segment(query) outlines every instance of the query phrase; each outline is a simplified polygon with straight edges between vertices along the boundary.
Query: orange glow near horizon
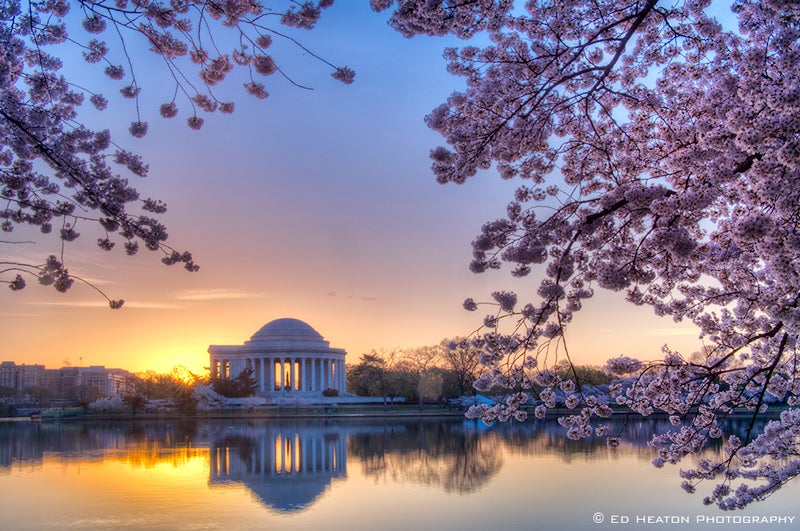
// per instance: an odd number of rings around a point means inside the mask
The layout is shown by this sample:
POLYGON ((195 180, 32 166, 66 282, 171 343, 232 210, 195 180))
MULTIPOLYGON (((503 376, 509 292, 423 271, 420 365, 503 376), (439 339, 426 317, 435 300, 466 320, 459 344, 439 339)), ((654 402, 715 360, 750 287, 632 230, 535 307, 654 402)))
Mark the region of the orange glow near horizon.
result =
MULTIPOLYGON (((494 290, 516 290, 521 304, 536 300, 538 278, 515 279, 506 271, 471 274, 472 242, 484 222, 504 215, 519 182, 505 181, 488 171, 458 187, 439 185, 430 170, 429 150, 444 141, 422 121, 463 82, 447 73, 441 54, 442 47, 462 45, 457 39, 407 39, 385 28, 387 14, 374 14, 366 3, 344 2, 330 8, 314 30, 303 35, 303 44, 322 51, 344 47, 342 60, 361 65, 357 83, 347 87, 334 83, 318 64, 293 63, 293 72, 320 90, 303 91, 289 83, 275 83, 266 102, 229 93, 237 102, 234 116, 209 116, 202 131, 188 131, 184 123, 158 119, 157 106, 143 105, 141 120, 151 122, 148 136, 133 141, 127 131, 133 111, 113 86, 103 123, 117 142, 141 155, 150 168, 150 177, 133 182, 143 197, 152 196, 169 204, 162 219, 169 229, 169 245, 191 251, 201 270, 192 273, 159 264, 160 253, 143 251, 131 257, 117 249, 105 253, 96 248, 97 230, 89 222, 80 224, 81 237, 64 248, 64 260, 71 273, 90 280, 110 298, 126 300, 123 308, 112 312, 98 292, 77 282, 65 295, 29 279, 27 288, 16 293, 0 286, 0 360, 58 368, 67 365, 101 365, 133 371, 169 372, 178 365, 198 374, 207 374, 209 345, 240 345, 266 322, 283 317, 299 318, 314 327, 333 347, 345 349, 352 364, 364 353, 437 344, 443 339, 470 335, 481 326, 485 312, 468 313, 461 307, 465 297, 489 301, 494 290)), ((619 294, 598 294, 569 328, 572 355, 577 363, 599 364, 622 353, 645 359, 657 358, 665 342, 691 353, 696 332, 652 316, 650 310, 621 303, 619 294)), ((13 245, 7 252, 15 261, 38 263, 48 254, 60 254, 62 241, 30 231, 35 245, 13 245)), ((148 88, 161 82, 161 71, 148 71, 147 62, 136 74, 148 88)), ((14 237, 24 240, 29 236, 20 230, 14 237)))
MULTIPOLYGON (((393 320, 387 316, 365 320, 358 311, 330 314, 319 309, 313 312, 287 311, 259 317, 263 312, 249 303, 235 311, 229 303, 202 305, 166 315, 161 311, 147 312, 135 308, 115 311, 98 308, 74 314, 61 308, 42 310, 41 316, 15 319, 18 327, 26 327, 30 331, 23 334, 6 334, 0 349, 0 361, 13 361, 19 364, 42 364, 48 367, 101 365, 137 372, 152 371, 169 374, 174 368, 201 376, 208 375, 209 358, 208 345, 240 345, 265 323, 280 317, 295 317, 310 323, 333 347, 347 350, 347 363, 357 363, 360 356, 373 350, 382 351, 436 344, 446 338, 468 335, 482 317, 481 312, 471 313, 458 309, 446 313, 441 309, 441 319, 401 317, 393 320)), ((623 354, 644 359, 659 358, 661 345, 667 344, 686 355, 700 349, 696 331, 690 326, 655 317, 647 309, 630 307, 614 295, 601 294, 586 304, 567 330, 571 358, 578 364, 602 365, 608 358, 623 354)), ((275 385, 290 375, 290 367, 286 363, 284 376, 280 374, 280 364, 275 367, 275 385)), ((302 368, 295 366, 298 383, 302 378, 302 368)), ((0 298, 9 296, 0 292, 0 298)))

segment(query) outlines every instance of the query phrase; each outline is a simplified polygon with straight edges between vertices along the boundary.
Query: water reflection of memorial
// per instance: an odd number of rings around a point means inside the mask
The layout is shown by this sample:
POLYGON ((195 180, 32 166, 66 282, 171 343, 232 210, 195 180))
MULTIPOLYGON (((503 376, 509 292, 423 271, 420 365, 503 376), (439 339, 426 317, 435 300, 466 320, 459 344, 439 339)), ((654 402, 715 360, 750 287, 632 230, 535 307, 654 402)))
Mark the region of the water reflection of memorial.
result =
POLYGON ((290 512, 304 509, 322 495, 333 481, 346 478, 347 474, 346 457, 346 439, 335 426, 323 423, 269 422, 219 427, 213 433, 209 433, 210 486, 219 486, 240 483, 246 486, 261 503, 283 512, 290 512))

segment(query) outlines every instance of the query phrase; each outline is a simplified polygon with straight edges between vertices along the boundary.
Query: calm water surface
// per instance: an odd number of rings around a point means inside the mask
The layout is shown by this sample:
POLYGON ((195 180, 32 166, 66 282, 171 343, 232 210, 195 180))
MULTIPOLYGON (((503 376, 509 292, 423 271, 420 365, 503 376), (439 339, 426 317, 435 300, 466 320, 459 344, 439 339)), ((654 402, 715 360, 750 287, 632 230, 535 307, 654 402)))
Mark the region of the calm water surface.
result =
POLYGON ((765 502, 746 510, 728 514, 702 505, 700 494, 688 495, 679 487, 678 467, 653 468, 646 440, 664 421, 647 419, 627 425, 627 442, 613 450, 602 441, 568 441, 554 420, 491 427, 460 419, 389 420, 321 419, 286 421, 164 421, 65 423, 0 422, 0 530, 94 529, 242 529, 316 530, 407 529, 507 530, 526 529, 800 529, 800 482, 795 482, 765 502), (745 517, 795 518, 793 522, 754 526, 745 517), (716 522, 706 517, 740 517, 716 522))

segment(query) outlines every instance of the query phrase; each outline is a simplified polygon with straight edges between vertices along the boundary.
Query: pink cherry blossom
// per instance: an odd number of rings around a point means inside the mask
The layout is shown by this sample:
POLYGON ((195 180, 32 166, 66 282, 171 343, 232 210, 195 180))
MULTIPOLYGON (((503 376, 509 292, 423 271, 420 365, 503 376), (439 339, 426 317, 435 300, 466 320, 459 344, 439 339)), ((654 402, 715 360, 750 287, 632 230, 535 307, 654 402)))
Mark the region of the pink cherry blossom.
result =
MULTIPOLYGON (((703 449, 712 439, 726 439, 724 420, 734 412, 746 412, 753 421, 775 400, 785 400, 790 408, 760 434, 752 427, 743 439, 729 438, 729 454, 683 471, 687 491, 704 479, 721 482, 707 501, 729 510, 764 498, 800 473, 797 405, 800 401, 800 366, 797 351, 800 328, 800 238, 797 221, 800 217, 800 79, 798 3, 779 0, 740 0, 730 3, 739 28, 723 28, 706 0, 655 1, 573 0, 517 3, 499 0, 454 3, 419 0, 371 1, 374 10, 394 9, 390 24, 406 36, 452 34, 466 39, 482 31, 488 38, 444 51, 450 73, 462 77, 465 84, 425 118, 429 127, 442 135, 444 145, 431 149, 432 170, 438 182, 460 184, 479 173, 496 172, 500 178, 521 181, 502 218, 485 223, 473 242, 473 273, 508 267, 514 276, 527 277, 538 271, 529 301, 513 301, 497 292, 490 295, 501 309, 484 320, 484 330, 493 340, 483 343, 482 360, 493 384, 512 392, 528 377, 539 384, 537 418, 556 405, 560 379, 552 368, 555 361, 570 359, 566 332, 573 317, 598 288, 625 293, 627 301, 673 319, 694 322, 708 350, 695 357, 666 349, 647 363, 623 355, 608 361, 608 371, 629 378, 609 391, 615 401, 638 414, 668 413, 672 428, 654 436, 655 464, 675 463, 703 449), (503 330, 513 330, 517 349, 497 348, 503 330)), ((563 399, 580 413, 561 418, 569 439, 598 434, 592 418, 610 414, 608 405, 584 395, 578 379, 574 393, 563 399)), ((515 405, 502 403, 482 411, 492 421, 514 416, 515 405)), ((610 433, 609 445, 620 444, 619 436, 610 433)), ((478 305, 471 297, 465 307, 473 311, 478 305)))
MULTIPOLYGON (((229 0, 225 2, 144 0, 74 3, 80 13, 67 17, 73 3, 62 0, 42 2, 5 2, 1 10, 0 89, 3 103, 0 119, 0 160, 3 167, 0 184, 6 204, 0 208, 0 227, 5 233, 24 226, 38 227, 42 235, 58 233, 57 254, 40 263, 21 264, 4 256, 0 259, 0 280, 16 292, 26 287, 25 276, 37 278, 39 283, 66 292, 78 278, 65 267, 67 244, 80 237, 74 222, 95 222, 101 231, 97 246, 104 250, 121 249, 135 255, 142 245, 149 250, 161 251, 168 264, 182 263, 188 271, 198 270, 189 253, 177 251, 165 243, 167 229, 152 215, 164 214, 163 203, 141 197, 120 171, 144 177, 149 169, 139 156, 121 148, 109 153, 110 146, 121 144, 106 131, 93 132, 81 123, 81 105, 87 97, 99 112, 108 107, 107 97, 93 89, 93 80, 82 72, 80 80, 64 69, 59 54, 69 46, 111 80, 119 82, 120 95, 130 100, 130 135, 142 138, 153 125, 146 118, 151 110, 140 105, 143 87, 150 91, 166 89, 158 112, 165 118, 176 117, 180 109, 188 109, 187 126, 198 130, 204 123, 195 111, 233 113, 234 102, 220 102, 214 91, 236 67, 266 75, 278 71, 274 58, 258 53, 278 39, 300 47, 331 70, 334 79, 351 84, 355 74, 351 69, 334 65, 305 47, 281 25, 310 30, 332 0, 289 2, 279 12, 257 0, 229 0), (164 62, 156 83, 136 75, 141 60, 128 44, 138 39, 164 62), (263 15, 282 13, 281 21, 263 15)), ((264 85, 250 80, 244 91, 261 100, 269 96, 264 85)), ((108 299, 110 308, 120 308, 123 301, 108 299)), ((291 67, 280 71, 291 84, 291 67)))

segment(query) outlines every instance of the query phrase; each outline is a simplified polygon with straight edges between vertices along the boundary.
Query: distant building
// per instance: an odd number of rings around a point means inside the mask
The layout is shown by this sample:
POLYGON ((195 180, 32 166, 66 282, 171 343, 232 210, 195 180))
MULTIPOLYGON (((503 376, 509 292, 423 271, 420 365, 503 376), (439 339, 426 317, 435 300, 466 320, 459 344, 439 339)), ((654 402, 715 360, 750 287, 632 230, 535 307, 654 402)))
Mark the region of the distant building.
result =
POLYGON ((3 361, 0 365, 0 386, 20 390, 30 387, 35 386, 45 385, 45 369, 44 365, 17 365, 12 361, 3 361))
POLYGON ((81 371, 80 367, 62 367, 64 368, 54 370, 49 374, 51 387, 51 391, 56 397, 71 398, 76 396, 82 384, 81 371))
POLYGON ((209 345, 211 379, 235 378, 244 370, 251 369, 258 386, 257 394, 264 396, 322 396, 322 390, 335 389, 342 396, 346 391, 345 360, 346 353, 344 349, 330 347, 328 342, 311 326, 297 319, 285 318, 269 322, 261 328, 242 345, 233 346, 209 345))
POLYGON ((114 368, 108 369, 103 366, 77 367, 65 367, 58 369, 46 369, 44 365, 18 365, 12 361, 5 361, 0 364, 0 386, 10 387, 16 390, 20 391, 33 386, 43 386, 48 389, 53 397, 72 398, 82 389, 92 389, 100 397, 123 396, 127 391, 131 375, 128 371, 114 368))
POLYGON ((129 379, 132 375, 127 371, 120 369, 108 369, 103 366, 92 366, 85 368, 81 368, 80 380, 81 384, 93 389, 101 396, 105 397, 122 396, 128 391, 127 387, 129 379))

